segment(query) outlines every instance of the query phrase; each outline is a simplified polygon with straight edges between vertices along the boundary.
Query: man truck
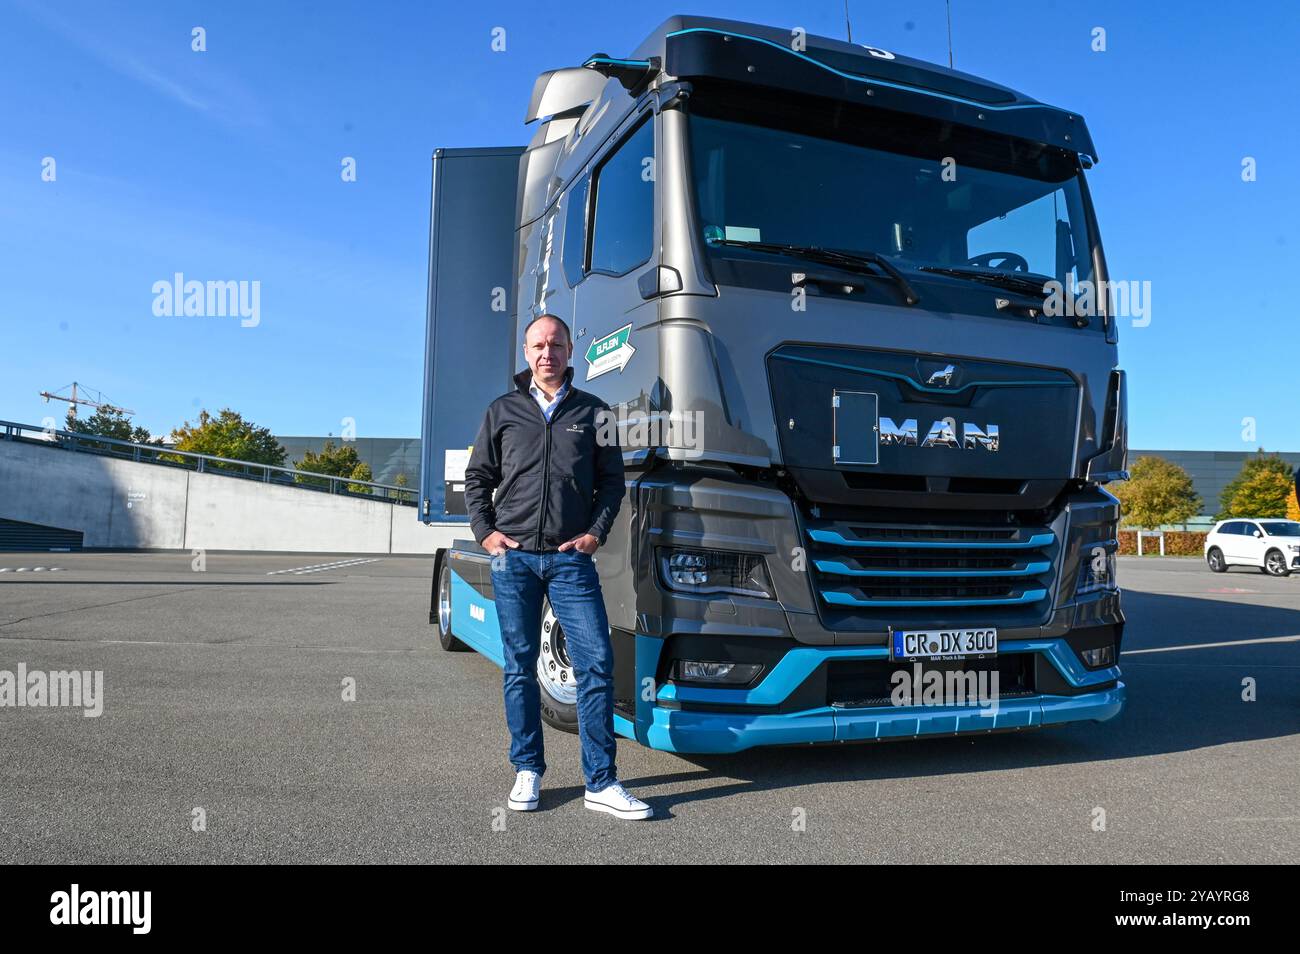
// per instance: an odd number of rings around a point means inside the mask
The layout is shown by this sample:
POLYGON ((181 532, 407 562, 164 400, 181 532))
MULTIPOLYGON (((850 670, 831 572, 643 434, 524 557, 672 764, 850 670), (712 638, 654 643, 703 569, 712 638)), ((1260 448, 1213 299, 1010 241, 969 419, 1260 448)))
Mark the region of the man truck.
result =
MULTIPOLYGON (((503 665, 488 555, 468 536, 463 495, 464 466, 487 403, 511 388, 526 323, 543 312, 561 316, 573 330, 575 383, 608 403, 625 464, 626 496, 612 532, 596 555, 615 656, 615 730, 657 750, 728 753, 759 745, 866 741, 1026 729, 1116 717, 1125 703, 1119 660, 1124 622, 1115 572, 1119 504, 1104 485, 1126 476, 1126 376, 1117 366, 1117 322, 1105 299, 1106 263, 1084 173, 1098 158, 1083 118, 987 80, 876 48, 743 22, 674 15, 625 58, 602 53, 537 78, 524 120, 537 126, 527 147, 437 149, 433 174, 420 518, 439 532, 429 617, 444 650, 472 649, 503 665), (992 677, 996 700, 899 700, 892 690, 918 662, 942 673, 992 677)), ((562 629, 548 607, 542 619, 537 674, 548 724, 576 731, 575 684, 562 629)))

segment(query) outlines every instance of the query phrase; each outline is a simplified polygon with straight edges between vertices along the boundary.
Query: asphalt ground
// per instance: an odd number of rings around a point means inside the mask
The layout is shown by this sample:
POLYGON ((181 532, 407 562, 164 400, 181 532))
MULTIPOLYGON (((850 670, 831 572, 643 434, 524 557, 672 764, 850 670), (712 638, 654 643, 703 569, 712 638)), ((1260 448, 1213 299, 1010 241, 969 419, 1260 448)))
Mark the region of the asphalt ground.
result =
POLYGON ((620 740, 617 769, 627 787, 655 807, 653 820, 631 823, 583 808, 578 738, 548 728, 541 810, 524 815, 504 808, 512 781, 498 667, 474 653, 442 653, 428 623, 430 558, 208 554, 200 571, 189 554, 0 554, 0 670, 103 670, 103 712, 96 718, 72 708, 0 708, 0 863, 489 862, 847 862, 1292 863, 1300 853, 1300 575, 1278 580, 1243 568, 1215 576, 1198 560, 1120 558, 1127 627, 1122 664, 1129 702, 1118 719, 1022 733, 857 745, 757 749, 731 756, 677 756, 620 740), (1256 701, 1242 700, 1246 679, 1253 680, 1256 701))

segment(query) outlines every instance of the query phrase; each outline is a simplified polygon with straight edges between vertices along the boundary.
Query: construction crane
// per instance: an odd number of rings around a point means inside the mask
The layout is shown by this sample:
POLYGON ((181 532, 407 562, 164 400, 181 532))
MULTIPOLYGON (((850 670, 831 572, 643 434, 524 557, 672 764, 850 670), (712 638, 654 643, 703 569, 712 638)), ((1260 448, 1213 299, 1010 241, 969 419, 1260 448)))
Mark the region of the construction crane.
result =
POLYGON ((133 415, 134 411, 122 408, 103 401, 104 395, 95 389, 83 387, 75 381, 69 386, 65 386, 57 390, 71 389, 71 397, 61 395, 56 392, 50 392, 44 391, 39 394, 47 403, 52 399, 69 403, 71 416, 76 417, 78 404, 109 412, 115 412, 125 415, 133 415), (82 387, 84 391, 93 393, 98 400, 89 400, 78 397, 78 387, 82 387))

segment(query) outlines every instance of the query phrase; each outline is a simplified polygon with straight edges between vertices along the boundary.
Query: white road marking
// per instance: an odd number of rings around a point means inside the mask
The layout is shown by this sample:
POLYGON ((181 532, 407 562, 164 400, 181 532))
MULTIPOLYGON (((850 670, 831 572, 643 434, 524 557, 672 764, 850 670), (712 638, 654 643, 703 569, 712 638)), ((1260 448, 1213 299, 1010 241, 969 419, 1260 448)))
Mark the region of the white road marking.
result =
POLYGON ((1231 641, 1134 650, 1123 651, 1121 655, 1126 656, 1130 655, 1214 648, 1232 647, 1255 644, 1293 642, 1300 641, 1300 635, 1283 636, 1231 641))
POLYGON ((1292 822, 1300 822, 1300 816, 1281 816, 1277 817, 1269 817, 1261 818, 1241 817, 1225 819, 1228 822, 1259 823, 1292 822))
POLYGON ((309 567, 296 571, 294 575, 300 575, 356 566, 377 562, 376 558, 369 559, 360 559, 342 562, 315 567, 309 567))
MULTIPOLYGON (((365 647, 343 646, 333 647, 294 645, 281 646, 265 645, 257 645, 259 651, 272 650, 296 652, 347 653, 362 654, 413 655, 427 653, 426 649, 380 649, 365 647)), ((103 645, 148 646, 170 646, 182 648, 192 648, 205 647, 218 649, 232 647, 244 650, 249 644, 236 642, 188 641, 176 640, 96 639, 87 641, 103 645)), ((18 636, 6 638, 13 641, 47 642, 43 639, 18 636)))
POLYGON ((276 571, 268 571, 267 575, 277 575, 291 573, 295 575, 300 575, 356 566, 377 562, 379 558, 371 558, 367 559, 358 559, 293 568, 289 568, 276 571))
POLYGON ((21 567, 0 567, 0 573, 17 572, 55 572, 62 571, 63 567, 48 567, 42 566, 28 567, 25 566, 21 567))

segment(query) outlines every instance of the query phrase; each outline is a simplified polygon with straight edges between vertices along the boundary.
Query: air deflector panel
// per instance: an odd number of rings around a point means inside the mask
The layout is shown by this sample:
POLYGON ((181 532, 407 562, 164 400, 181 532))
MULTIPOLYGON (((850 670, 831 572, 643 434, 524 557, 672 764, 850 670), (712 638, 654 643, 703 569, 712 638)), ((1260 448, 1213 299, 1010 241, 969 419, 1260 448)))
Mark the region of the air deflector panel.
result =
MULTIPOLYGON (((1003 496, 1037 495, 1050 484, 1060 485, 1073 476, 1079 384, 1066 371, 963 358, 876 351, 829 345, 785 345, 768 355, 768 369, 783 461, 811 499, 851 499, 832 490, 875 486, 934 493, 964 487, 1001 489, 1003 496), (861 474, 910 478, 901 482, 854 480, 861 474)), ((1030 505, 1028 501, 1007 501, 1011 507, 1030 505)))

